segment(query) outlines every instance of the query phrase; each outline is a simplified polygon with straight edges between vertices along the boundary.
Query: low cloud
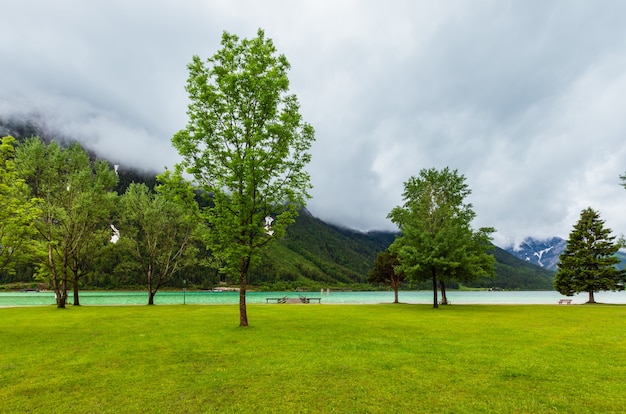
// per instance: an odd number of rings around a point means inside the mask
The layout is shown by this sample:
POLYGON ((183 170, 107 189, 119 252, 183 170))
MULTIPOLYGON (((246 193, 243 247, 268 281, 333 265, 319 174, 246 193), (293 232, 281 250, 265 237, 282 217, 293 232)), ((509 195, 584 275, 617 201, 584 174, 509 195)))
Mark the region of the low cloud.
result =
POLYGON ((188 0, 174 2, 66 1, 62 5, 24 0, 8 0, 0 50, 5 62, 0 80, 0 117, 38 115, 48 127, 75 138, 117 163, 160 170, 180 159, 170 144, 171 136, 186 125, 186 65, 195 53, 206 59, 218 49, 222 30, 251 38, 260 26, 292 64, 291 89, 300 99, 302 115, 317 129, 309 171, 314 185, 309 210, 326 221, 362 230, 395 228, 385 217, 401 200, 404 181, 424 168, 450 166, 466 176, 477 217, 475 225, 496 227, 496 242, 503 246, 527 237, 566 237, 583 209, 591 205, 617 234, 626 232, 626 191, 619 186, 619 175, 626 171, 626 120, 626 28, 622 21, 626 5, 618 2, 595 3, 581 0, 545 2, 479 0, 470 5, 463 1, 398 1, 391 5, 375 1, 338 1, 200 2, 188 0))

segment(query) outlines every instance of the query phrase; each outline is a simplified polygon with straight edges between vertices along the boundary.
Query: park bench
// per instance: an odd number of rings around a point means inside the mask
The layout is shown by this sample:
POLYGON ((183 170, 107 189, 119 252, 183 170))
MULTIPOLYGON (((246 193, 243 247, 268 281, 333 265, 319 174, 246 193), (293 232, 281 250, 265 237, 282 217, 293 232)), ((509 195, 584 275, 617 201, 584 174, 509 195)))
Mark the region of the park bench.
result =
POLYGON ((319 303, 321 303, 321 298, 309 298, 305 296, 300 296, 300 301, 301 299, 302 303, 307 303, 307 304, 311 302, 312 301, 316 301, 319 303))
POLYGON ((277 303, 286 303, 287 299, 286 297, 282 297, 278 298, 266 298, 266 303, 270 303, 270 301, 274 301, 277 303))
POLYGON ((270 297, 266 298, 266 303, 274 302, 279 304, 290 303, 309 303, 312 301, 316 301, 321 304, 321 298, 310 298, 303 296, 298 297, 300 298, 275 297, 270 297))
POLYGON ((559 305, 563 304, 567 304, 567 305, 571 304, 572 300, 570 299, 560 299, 558 302, 559 305))

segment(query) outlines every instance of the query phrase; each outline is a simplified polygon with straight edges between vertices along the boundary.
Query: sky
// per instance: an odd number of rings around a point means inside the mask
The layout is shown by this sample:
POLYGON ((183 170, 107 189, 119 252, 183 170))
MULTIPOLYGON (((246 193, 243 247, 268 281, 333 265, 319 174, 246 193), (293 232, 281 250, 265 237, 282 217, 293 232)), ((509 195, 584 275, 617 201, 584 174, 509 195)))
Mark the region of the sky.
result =
POLYGON ((450 168, 463 175, 472 192, 468 199, 476 214, 474 227, 495 227, 494 242, 504 248, 526 238, 568 237, 583 208, 594 207, 615 235, 626 233, 626 193, 619 178, 626 170, 626 2, 621 0, 301 0, 268 1, 204 0, 3 0, 0 9, 2 32, 0 36, 0 118, 34 117, 47 129, 76 139, 124 168, 131 166, 160 171, 182 160, 171 144, 171 137, 187 123, 186 67, 194 54, 206 60, 219 49, 223 30, 251 39, 260 27, 290 63, 290 91, 298 96, 304 120, 317 130, 308 171, 313 187, 307 209, 323 221, 358 230, 396 230, 386 215, 401 203, 404 183, 425 168, 450 168))

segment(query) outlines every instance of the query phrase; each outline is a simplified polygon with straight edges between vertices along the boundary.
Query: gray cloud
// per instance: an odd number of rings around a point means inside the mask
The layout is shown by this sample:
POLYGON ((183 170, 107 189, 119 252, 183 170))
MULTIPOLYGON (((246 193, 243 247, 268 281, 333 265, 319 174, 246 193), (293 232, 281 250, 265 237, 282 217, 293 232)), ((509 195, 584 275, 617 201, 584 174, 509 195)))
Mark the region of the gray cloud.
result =
POLYGON ((463 1, 345 1, 133 1, 60 1, 10 0, 3 2, 3 34, 0 43, 3 65, 0 80, 0 116, 41 114, 49 127, 76 138, 119 163, 159 169, 178 161, 169 139, 186 124, 186 65, 194 53, 207 58, 218 49, 222 29, 249 38, 260 26, 292 63, 291 88, 299 97, 305 119, 315 127, 317 140, 312 149, 313 159, 309 169, 315 187, 309 209, 324 220, 363 230, 393 228, 385 215, 401 201, 403 182, 423 168, 451 166, 467 177, 479 226, 495 226, 499 245, 527 237, 567 236, 583 208, 590 206, 598 210, 616 234, 626 232, 626 191, 619 186, 619 175, 626 171, 626 117, 626 28, 621 20, 626 8, 622 1, 463 1))

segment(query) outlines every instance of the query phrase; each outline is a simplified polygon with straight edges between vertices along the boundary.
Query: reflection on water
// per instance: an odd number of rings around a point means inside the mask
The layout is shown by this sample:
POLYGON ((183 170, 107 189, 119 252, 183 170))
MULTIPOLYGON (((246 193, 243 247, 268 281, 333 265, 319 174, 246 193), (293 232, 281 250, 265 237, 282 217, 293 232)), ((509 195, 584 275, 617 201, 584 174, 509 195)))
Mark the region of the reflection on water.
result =
MULTIPOLYGON (((557 304, 558 300, 565 297, 554 291, 447 291, 448 300, 453 304, 557 304)), ((297 298, 304 296, 311 298, 321 298, 321 304, 364 304, 391 303, 393 299, 393 292, 338 292, 324 290, 323 293, 317 292, 247 292, 247 304, 267 303, 267 298, 297 298)), ((179 291, 157 292, 154 304, 237 304, 239 300, 239 292, 179 291)), ((81 305, 147 305, 148 297, 147 292, 135 291, 129 292, 85 291, 80 293, 81 305)), ((54 292, 0 292, 0 306, 22 306, 55 305, 54 292)), ((432 303, 432 291, 400 291, 399 296, 400 303, 427 304, 432 303)), ((596 302, 616 304, 626 304, 626 292, 599 292, 595 294, 596 302)), ((588 294, 583 293, 571 297, 573 305, 587 302, 588 294)), ((71 295, 68 301, 71 305, 71 295)))

